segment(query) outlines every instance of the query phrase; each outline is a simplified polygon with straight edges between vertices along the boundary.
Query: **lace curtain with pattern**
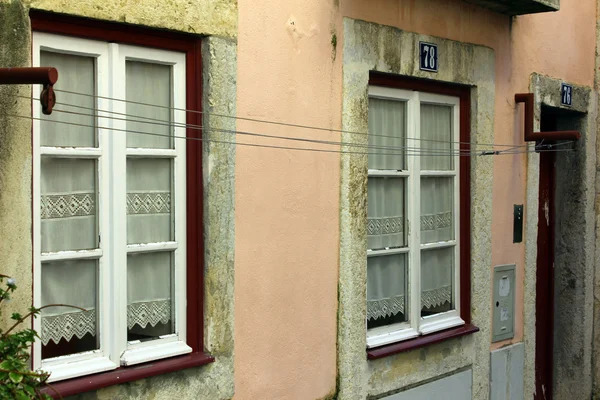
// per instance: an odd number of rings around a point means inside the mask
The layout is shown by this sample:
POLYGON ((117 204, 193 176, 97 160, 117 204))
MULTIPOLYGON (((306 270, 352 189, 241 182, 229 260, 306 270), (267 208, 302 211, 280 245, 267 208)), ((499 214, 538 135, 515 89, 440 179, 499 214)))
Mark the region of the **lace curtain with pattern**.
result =
MULTIPOLYGON (((100 212, 99 201, 108 201, 107 194, 100 192, 99 157, 79 157, 61 158, 42 154, 40 168, 41 252, 45 256, 61 252, 100 249, 100 219, 108 217, 100 212)), ((64 343, 91 336, 95 338, 95 346, 68 350, 67 353, 98 348, 100 268, 109 268, 109 260, 102 256, 88 257, 80 252, 68 259, 55 261, 43 259, 41 266, 41 305, 60 303, 77 306, 85 310, 62 307, 47 308, 42 311, 41 338, 44 345, 64 343)), ((127 189, 120 194, 126 197, 127 242, 132 244, 173 241, 172 160, 168 158, 134 157, 127 159, 127 189)), ((126 265, 112 267, 127 268, 127 322, 129 339, 157 336, 173 332, 172 300, 172 254, 168 250, 148 253, 129 253, 126 265)), ((83 112, 79 109, 59 103, 52 115, 44 117, 40 127, 40 146, 84 148, 99 148, 95 117, 62 113, 60 110, 83 112), (62 124, 51 121, 73 122, 84 126, 62 124)), ((171 71, 169 66, 127 61, 127 100, 156 104, 167 107, 171 105, 171 71)), ((91 95, 95 94, 95 60, 90 57, 61 54, 42 51, 40 64, 57 67, 62 76, 55 88, 91 95)), ((128 133, 126 146, 138 148, 172 148, 169 126, 128 121, 127 130, 166 134, 166 137, 128 133)), ((171 122, 170 110, 128 103, 127 114, 158 119, 167 123, 171 122)), ((96 106, 94 97, 79 96, 61 92, 61 103, 75 104, 92 109, 96 106)))
MULTIPOLYGON (((406 246, 405 229, 406 224, 405 209, 407 187, 405 178, 369 176, 368 185, 367 248, 371 250, 402 248, 406 246)), ((367 321, 408 313, 409 290, 408 258, 406 254, 367 256, 367 321)), ((421 243, 432 243, 454 239, 453 177, 421 177, 421 215, 420 219, 421 243)), ((421 104, 421 144, 423 153, 420 157, 421 170, 449 170, 453 168, 453 157, 447 154, 452 145, 452 116, 451 107, 421 104)), ((421 309, 433 309, 452 306, 452 279, 454 247, 433 250, 423 250, 421 254, 421 309)), ((399 147, 405 146, 406 108, 405 103, 385 99, 369 98, 369 144, 399 147)), ((382 150, 372 150, 379 154, 369 155, 369 170, 404 170, 406 166, 405 155, 381 155, 382 150)), ((398 149, 392 153, 401 153, 398 149)))

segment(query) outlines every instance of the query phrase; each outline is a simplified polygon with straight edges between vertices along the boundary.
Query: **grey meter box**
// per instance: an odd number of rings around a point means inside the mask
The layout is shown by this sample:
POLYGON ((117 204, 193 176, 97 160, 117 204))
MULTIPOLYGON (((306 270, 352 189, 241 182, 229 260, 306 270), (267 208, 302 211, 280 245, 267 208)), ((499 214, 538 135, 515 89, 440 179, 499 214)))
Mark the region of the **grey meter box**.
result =
POLYGON ((495 342, 512 338, 514 337, 514 314, 515 292, 516 285, 515 278, 515 271, 516 265, 512 264, 510 265, 501 265, 494 267, 493 282, 493 332, 492 341, 495 342))

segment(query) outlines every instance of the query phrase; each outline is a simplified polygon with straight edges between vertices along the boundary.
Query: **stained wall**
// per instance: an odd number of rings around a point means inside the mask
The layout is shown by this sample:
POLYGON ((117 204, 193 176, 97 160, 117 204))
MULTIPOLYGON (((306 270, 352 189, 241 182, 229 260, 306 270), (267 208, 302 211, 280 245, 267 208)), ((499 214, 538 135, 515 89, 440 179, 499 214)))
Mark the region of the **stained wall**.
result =
MULTIPOLYGON (((596 6, 594 1, 562 2, 560 12, 511 17, 459 0, 334 0, 328 2, 239 1, 238 116, 338 129, 343 118, 341 84, 344 45, 343 18, 362 20, 427 35, 489 47, 495 54, 495 88, 493 125, 495 145, 522 146, 522 114, 514 101, 514 93, 529 92, 530 74, 537 72, 585 86, 593 86, 596 27, 596 6)), ((288 398, 317 398, 340 389, 331 370, 337 356, 330 351, 336 339, 331 314, 341 316, 337 276, 336 246, 342 245, 335 216, 344 212, 338 206, 340 156, 333 154, 302 154, 290 151, 274 151, 267 157, 266 149, 239 149, 236 206, 236 223, 239 228, 236 237, 236 340, 236 398, 276 397, 286 392, 288 398), (287 310, 276 308, 273 303, 286 302, 287 310), (323 226, 323 212, 329 213, 328 224, 323 226), (309 385, 308 380, 316 376, 315 384, 309 385)), ((523 243, 513 244, 513 204, 524 204, 526 212, 537 208, 536 198, 527 195, 527 164, 536 161, 525 153, 493 157, 493 180, 488 190, 492 199, 491 220, 491 262, 471 266, 475 271, 486 270, 488 288, 472 288, 490 293, 493 265, 515 263, 517 267, 515 339, 493 344, 490 337, 483 338, 490 350, 524 341, 524 326, 533 334, 535 295, 524 295, 526 241, 535 243, 537 230, 525 226, 526 239, 523 243)), ((239 121, 237 127, 286 136, 341 140, 335 132, 304 130, 239 121)), ((527 357, 525 393, 533 391, 533 366, 531 357, 527 357)), ((491 309, 491 298, 472 307, 491 309)), ((474 390, 477 398, 484 398, 487 390, 474 390)), ((354 379, 361 380, 370 375, 364 371, 354 379)), ((415 367, 420 363, 417 356, 411 362, 404 360, 415 367)), ((535 343, 529 338, 529 356, 535 343)), ((285 146, 290 141, 272 141, 285 146)), ((534 180, 528 190, 535 192, 534 180)))

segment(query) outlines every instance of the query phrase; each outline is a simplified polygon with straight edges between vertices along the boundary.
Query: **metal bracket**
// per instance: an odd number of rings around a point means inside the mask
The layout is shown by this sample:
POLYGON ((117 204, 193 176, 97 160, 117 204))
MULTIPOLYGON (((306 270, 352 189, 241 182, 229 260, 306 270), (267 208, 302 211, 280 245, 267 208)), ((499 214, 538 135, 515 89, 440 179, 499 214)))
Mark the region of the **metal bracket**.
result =
POLYGON ((40 95, 40 102, 42 106, 42 112, 47 115, 51 114, 53 108, 56 102, 56 96, 53 87, 58 78, 58 72, 56 68, 48 67, 28 67, 26 68, 0 68, 0 84, 43 84, 43 89, 40 95))
POLYGON ((535 141, 536 143, 535 150, 538 152, 550 144, 544 144, 544 141, 569 140, 578 140, 581 136, 580 131, 562 131, 540 132, 533 132, 534 114, 534 93, 521 93, 519 94, 515 94, 515 103, 525 103, 524 128, 524 141, 535 141))

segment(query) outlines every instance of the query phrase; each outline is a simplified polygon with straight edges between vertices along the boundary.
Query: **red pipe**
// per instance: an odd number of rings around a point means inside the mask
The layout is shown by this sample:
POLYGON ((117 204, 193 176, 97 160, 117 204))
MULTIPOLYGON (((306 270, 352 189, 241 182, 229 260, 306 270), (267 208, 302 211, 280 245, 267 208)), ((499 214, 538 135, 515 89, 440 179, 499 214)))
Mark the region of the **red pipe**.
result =
POLYGON ((51 114, 54 105, 56 101, 53 85, 58 80, 58 71, 52 67, 29 67, 25 68, 0 68, 0 84, 43 84, 43 90, 40 95, 40 102, 42 106, 42 112, 47 115, 51 114))
POLYGON ((548 140, 552 141, 557 140, 578 140, 582 135, 577 131, 563 131, 541 132, 533 132, 534 108, 534 95, 531 93, 524 93, 519 94, 515 94, 515 103, 525 103, 524 130, 524 141, 535 141, 548 140))
POLYGON ((30 67, 26 68, 0 68, 0 84, 39 84, 52 85, 58 80, 58 71, 52 67, 30 67))

